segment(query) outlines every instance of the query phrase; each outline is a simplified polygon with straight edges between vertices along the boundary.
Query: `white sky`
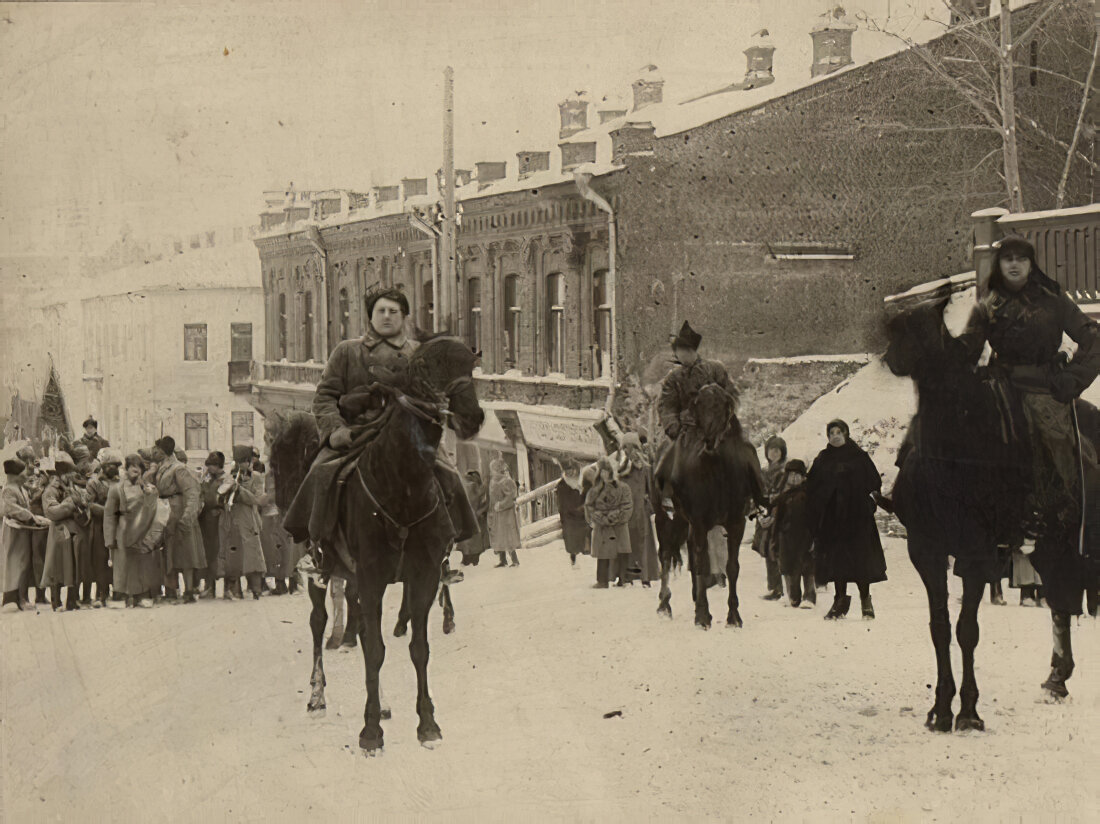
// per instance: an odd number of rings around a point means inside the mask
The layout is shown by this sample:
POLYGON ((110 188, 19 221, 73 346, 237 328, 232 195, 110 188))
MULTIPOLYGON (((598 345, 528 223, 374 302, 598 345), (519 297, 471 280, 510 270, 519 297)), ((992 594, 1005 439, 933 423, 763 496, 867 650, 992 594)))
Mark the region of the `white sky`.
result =
MULTIPOLYGON (((139 237, 186 233, 217 224, 256 224, 264 188, 359 188, 432 174, 441 164, 442 69, 451 63, 456 73, 456 163, 464 168, 479 160, 514 159, 518 149, 553 149, 557 139, 557 102, 572 89, 629 94, 629 81, 642 65, 656 62, 666 79, 666 98, 741 78, 746 65, 742 51, 753 31, 767 26, 777 44, 776 67, 789 60, 808 69, 813 19, 831 4, 821 0, 427 0, 362 0, 355 2, 239 2, 230 4, 54 3, 0 4, 0 252, 60 251, 82 240, 93 249, 107 246, 126 223, 139 237)), ((910 5, 934 6, 938 0, 861 0, 848 6, 911 15, 910 5)))

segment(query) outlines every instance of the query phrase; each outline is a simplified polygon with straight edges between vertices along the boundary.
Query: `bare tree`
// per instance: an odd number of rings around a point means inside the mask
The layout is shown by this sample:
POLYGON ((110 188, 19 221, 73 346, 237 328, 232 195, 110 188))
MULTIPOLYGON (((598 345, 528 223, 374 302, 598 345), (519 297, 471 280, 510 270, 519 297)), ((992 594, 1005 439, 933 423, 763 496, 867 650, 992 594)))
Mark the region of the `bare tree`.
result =
MULTIPOLYGON (((1100 166, 1078 147, 1084 129, 1097 61, 1098 37, 1093 30, 1088 69, 1080 78, 1020 62, 1019 54, 1045 29, 1056 12, 1085 27, 1091 19, 1090 0, 1043 0, 1012 10, 1009 2, 1002 2, 995 22, 989 15, 990 2, 980 0, 942 0, 943 13, 938 20, 927 14, 920 15, 923 22, 941 25, 945 33, 953 36, 957 49, 947 50, 935 47, 940 38, 930 41, 919 41, 899 30, 896 19, 877 20, 864 13, 858 17, 870 29, 900 41, 936 82, 954 90, 976 117, 976 123, 957 123, 933 128, 985 131, 999 135, 1002 158, 1000 173, 1004 182, 1007 205, 1012 212, 1022 212, 1026 207, 1020 172, 1019 130, 1026 129, 1028 138, 1047 143, 1064 154, 1065 162, 1054 200, 1058 207, 1064 204, 1071 167, 1076 159, 1097 172, 1100 166), (1067 143, 1052 128, 1018 111, 1016 74, 1018 70, 1052 77, 1058 83, 1073 90, 1077 117, 1071 140, 1067 143), (1016 36, 1013 31, 1014 15, 1022 16, 1028 11, 1026 28, 1016 36)), ((902 128, 912 128, 916 125, 892 124, 902 128)))

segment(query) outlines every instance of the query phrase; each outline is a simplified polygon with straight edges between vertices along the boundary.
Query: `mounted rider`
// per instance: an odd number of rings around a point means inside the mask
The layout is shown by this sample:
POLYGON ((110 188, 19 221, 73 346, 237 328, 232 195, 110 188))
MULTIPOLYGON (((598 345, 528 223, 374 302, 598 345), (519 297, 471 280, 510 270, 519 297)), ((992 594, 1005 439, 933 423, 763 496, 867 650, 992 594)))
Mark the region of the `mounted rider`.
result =
MULTIPOLYGON (((657 467, 657 478, 661 487, 678 478, 682 455, 689 450, 701 450, 703 445, 692 408, 701 388, 714 383, 732 397, 734 413, 739 403, 739 394, 729 377, 724 365, 717 361, 703 359, 697 354, 702 337, 686 320, 671 344, 677 364, 664 379, 658 409, 660 424, 673 445, 662 456, 657 467)), ((731 461, 736 459, 737 440, 727 436, 719 446, 719 453, 731 461)))
MULTIPOLYGON (((364 448, 382 426, 384 412, 393 394, 388 390, 403 385, 408 374, 410 360, 419 344, 405 333, 405 321, 410 312, 407 297, 398 288, 384 288, 372 292, 365 298, 370 327, 362 338, 343 341, 332 351, 316 389, 312 409, 318 427, 321 448, 287 513, 284 526, 296 541, 312 540, 328 544, 334 542, 338 520, 342 484, 364 448)), ((460 479, 453 467, 437 463, 436 474, 461 541, 477 533, 476 519, 471 510, 460 479)), ((346 566, 351 558, 343 558, 346 566)))

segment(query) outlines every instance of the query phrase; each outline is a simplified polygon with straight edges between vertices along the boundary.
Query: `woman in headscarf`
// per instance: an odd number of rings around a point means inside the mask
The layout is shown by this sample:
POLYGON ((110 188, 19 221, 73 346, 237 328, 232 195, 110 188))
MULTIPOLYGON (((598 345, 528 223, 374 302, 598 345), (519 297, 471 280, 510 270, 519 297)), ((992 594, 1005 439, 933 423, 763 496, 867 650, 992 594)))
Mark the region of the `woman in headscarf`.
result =
POLYGON ((828 445, 818 454, 808 474, 807 489, 811 525, 817 557, 817 578, 835 585, 834 603, 824 618, 834 620, 847 615, 851 600, 847 593, 847 585, 854 581, 859 589, 863 616, 872 620, 875 616, 870 593, 870 584, 886 580, 886 564, 874 516, 876 504, 873 494, 881 490, 881 476, 868 454, 851 439, 848 425, 843 420, 832 420, 826 427, 828 445))
POLYGON ((1074 669, 1069 636, 1069 616, 1080 615, 1083 591, 1097 580, 1099 562, 1077 551, 1082 514, 1082 478, 1096 472, 1096 456, 1092 443, 1079 437, 1072 404, 1100 373, 1100 326, 1086 315, 1037 264, 1033 245, 1021 236, 1008 236, 1000 242, 994 256, 987 293, 973 310, 967 329, 961 336, 976 363, 986 342, 992 350, 989 368, 1013 389, 1021 401, 1025 428, 1030 442, 1032 480, 1023 530, 1025 550, 1035 547, 1029 558, 1042 580, 1043 592, 1052 612, 1056 648, 1050 676, 1043 686, 1058 696, 1067 694, 1065 683, 1074 669), (1072 359, 1061 350, 1064 334, 1077 345, 1072 359))
POLYGON ((650 582, 660 578, 660 568, 652 517, 652 469, 644 454, 639 435, 631 431, 621 438, 621 457, 617 472, 619 479, 627 484, 631 492, 632 512, 628 525, 630 545, 629 580, 636 578, 646 587, 650 586, 650 582))
MULTIPOLYGON (((778 600, 783 596, 781 575, 778 560, 778 544, 773 515, 769 514, 757 518, 752 544, 752 548, 765 559, 768 592, 763 596, 765 600, 778 600)), ((765 456, 768 464, 762 471, 764 482, 764 492, 769 500, 775 499, 783 490, 787 452, 786 442, 778 436, 772 436, 765 444, 765 456)))
POLYGON ((631 491, 626 483, 619 481, 610 459, 606 456, 599 459, 596 477, 586 496, 585 503, 586 516, 593 529, 592 540, 592 555, 597 561, 597 581, 593 588, 605 589, 609 587, 612 561, 614 562, 619 585, 624 585, 631 553, 629 523, 633 508, 631 491))
POLYGON ((517 551, 521 544, 519 526, 515 506, 518 490, 515 482, 511 477, 507 463, 501 458, 495 458, 490 465, 490 473, 488 525, 491 548, 500 557, 496 567, 506 567, 510 557, 512 567, 519 566, 517 551))

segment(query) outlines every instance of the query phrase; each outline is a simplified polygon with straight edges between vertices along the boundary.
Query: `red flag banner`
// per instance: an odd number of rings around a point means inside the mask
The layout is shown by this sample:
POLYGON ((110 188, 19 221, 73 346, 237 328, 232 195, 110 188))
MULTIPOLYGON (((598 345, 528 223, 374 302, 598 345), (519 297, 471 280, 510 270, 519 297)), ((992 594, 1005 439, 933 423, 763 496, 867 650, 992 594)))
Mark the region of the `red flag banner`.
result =
POLYGON ((70 429, 65 409, 65 405, 56 371, 51 364, 50 376, 41 403, 38 420, 40 430, 47 426, 57 432, 66 436, 70 435, 70 429))

